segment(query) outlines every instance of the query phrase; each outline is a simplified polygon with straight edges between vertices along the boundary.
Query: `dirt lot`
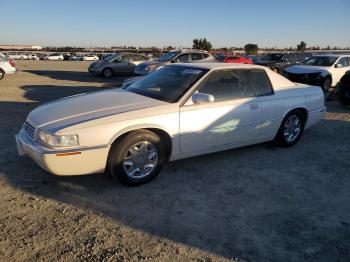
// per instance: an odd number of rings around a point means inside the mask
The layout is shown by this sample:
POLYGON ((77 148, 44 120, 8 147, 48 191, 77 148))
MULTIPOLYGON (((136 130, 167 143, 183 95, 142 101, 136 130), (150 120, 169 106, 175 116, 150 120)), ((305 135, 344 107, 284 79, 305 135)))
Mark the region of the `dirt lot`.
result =
POLYGON ((17 63, 21 70, 16 76, 7 76, 0 83, 0 261, 7 261, 223 261, 233 259, 244 261, 350 261, 350 111, 335 102, 329 103, 327 116, 320 124, 305 132, 300 142, 294 148, 282 149, 269 143, 178 161, 167 165, 157 179, 146 185, 134 188, 126 187, 102 174, 76 177, 55 177, 44 171, 27 157, 17 157, 13 135, 19 130, 29 111, 42 103, 64 96, 118 86, 122 80, 117 78, 110 80, 89 76, 86 71, 88 63, 83 62, 23 61, 17 63))

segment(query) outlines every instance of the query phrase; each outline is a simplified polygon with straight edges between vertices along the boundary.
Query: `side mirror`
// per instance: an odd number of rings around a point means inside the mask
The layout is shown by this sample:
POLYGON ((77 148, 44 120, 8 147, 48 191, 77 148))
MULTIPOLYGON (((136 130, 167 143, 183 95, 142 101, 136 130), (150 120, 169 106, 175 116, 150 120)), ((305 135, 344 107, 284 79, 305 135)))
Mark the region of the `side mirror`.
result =
POLYGON ((177 59, 174 59, 170 62, 173 63, 179 63, 180 61, 180 60, 176 58, 177 59))
POLYGON ((343 65, 338 63, 339 64, 335 64, 335 68, 339 68, 343 67, 343 65))
POLYGON ((215 101, 213 100, 215 100, 213 95, 202 93, 196 93, 192 95, 192 99, 193 103, 197 104, 210 103, 215 101))

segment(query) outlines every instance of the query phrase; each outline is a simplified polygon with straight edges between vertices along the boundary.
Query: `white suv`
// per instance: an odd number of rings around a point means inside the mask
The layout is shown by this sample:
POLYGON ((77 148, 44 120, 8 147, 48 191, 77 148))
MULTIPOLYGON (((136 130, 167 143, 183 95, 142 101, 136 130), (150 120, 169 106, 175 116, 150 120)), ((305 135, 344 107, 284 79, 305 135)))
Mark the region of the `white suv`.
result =
POLYGON ((346 71, 350 70, 350 55, 316 55, 318 56, 313 56, 304 61, 302 65, 296 65, 289 67, 284 70, 283 75, 293 82, 303 83, 312 85, 321 86, 326 93, 330 87, 334 87, 340 80, 346 71))

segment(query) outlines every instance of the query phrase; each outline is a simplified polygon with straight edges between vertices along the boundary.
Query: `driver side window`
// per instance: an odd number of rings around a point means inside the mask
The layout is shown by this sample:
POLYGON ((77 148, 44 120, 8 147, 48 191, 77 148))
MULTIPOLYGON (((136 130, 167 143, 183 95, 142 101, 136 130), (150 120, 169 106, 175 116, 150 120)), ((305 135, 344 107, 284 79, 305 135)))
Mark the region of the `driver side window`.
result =
POLYGON ((225 101, 249 97, 253 97, 255 95, 250 79, 249 70, 218 70, 213 72, 212 72, 207 81, 199 87, 198 92, 213 95, 215 102, 225 101))
POLYGON ((130 56, 128 55, 121 55, 123 56, 119 57, 118 62, 120 62, 124 63, 129 62, 130 58, 130 56))
POLYGON ((344 67, 348 67, 349 65, 349 58, 348 57, 344 57, 340 59, 337 64, 341 64, 343 68, 344 67))
POLYGON ((189 53, 180 55, 175 59, 179 60, 179 62, 184 63, 189 62, 189 53))

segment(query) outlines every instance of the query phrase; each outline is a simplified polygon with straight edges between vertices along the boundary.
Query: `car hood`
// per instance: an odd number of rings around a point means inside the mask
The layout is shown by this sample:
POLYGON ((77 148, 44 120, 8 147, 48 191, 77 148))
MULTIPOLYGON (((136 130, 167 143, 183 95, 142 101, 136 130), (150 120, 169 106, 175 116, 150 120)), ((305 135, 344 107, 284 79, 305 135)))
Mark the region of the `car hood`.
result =
POLYGON ((290 67, 289 67, 285 69, 286 72, 291 73, 298 74, 315 73, 321 73, 325 71, 325 67, 317 66, 311 66, 299 65, 295 65, 290 67))
POLYGON ((166 102, 146 97, 121 89, 113 89, 115 90, 101 91, 77 95, 53 101, 38 107, 29 114, 27 120, 35 126, 45 129, 57 129, 95 119, 113 115, 157 106, 167 104, 166 102))

